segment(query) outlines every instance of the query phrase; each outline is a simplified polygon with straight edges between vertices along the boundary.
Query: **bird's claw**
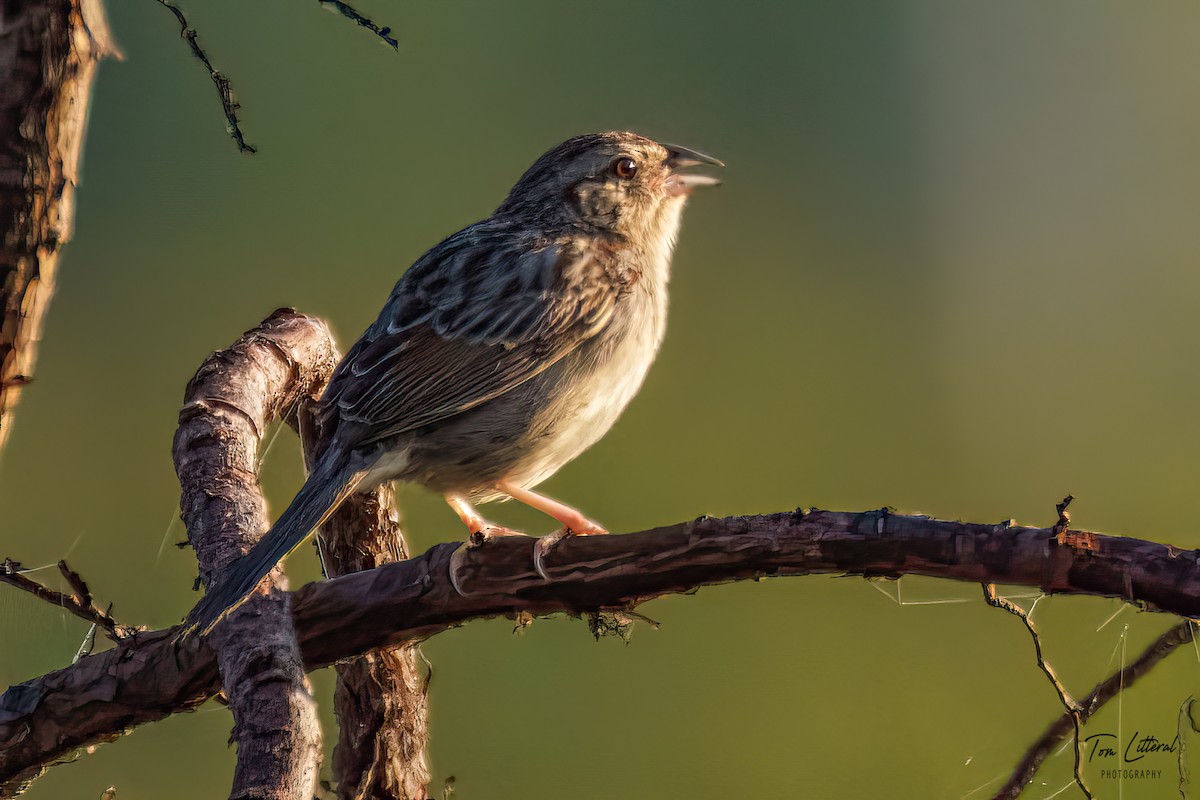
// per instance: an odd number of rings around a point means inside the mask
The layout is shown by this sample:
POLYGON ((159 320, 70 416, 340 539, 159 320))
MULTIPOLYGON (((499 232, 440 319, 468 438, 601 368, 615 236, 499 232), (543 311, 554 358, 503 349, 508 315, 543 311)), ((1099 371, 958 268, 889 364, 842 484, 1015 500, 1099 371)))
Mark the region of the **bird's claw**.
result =
POLYGON ((459 596, 466 597, 467 595, 463 589, 459 577, 459 571, 464 557, 464 553, 470 549, 470 543, 464 545, 460 545, 451 555, 448 567, 448 576, 452 587, 459 596))
POLYGON ((476 531, 471 532, 467 541, 467 547, 470 549, 475 549, 496 538, 504 536, 528 536, 525 533, 494 525, 488 525, 476 531))
POLYGON ((533 548, 533 565, 536 572, 547 582, 551 580, 545 568, 544 562, 545 558, 558 544, 562 540, 571 534, 570 529, 564 528, 538 538, 535 542, 533 548))
POLYGON ((609 532, 598 526, 594 526, 578 531, 566 527, 538 538, 534 543, 533 552, 533 563, 535 571, 546 581, 551 580, 545 566, 545 558, 557 547, 560 542, 569 537, 576 536, 603 535, 609 532))

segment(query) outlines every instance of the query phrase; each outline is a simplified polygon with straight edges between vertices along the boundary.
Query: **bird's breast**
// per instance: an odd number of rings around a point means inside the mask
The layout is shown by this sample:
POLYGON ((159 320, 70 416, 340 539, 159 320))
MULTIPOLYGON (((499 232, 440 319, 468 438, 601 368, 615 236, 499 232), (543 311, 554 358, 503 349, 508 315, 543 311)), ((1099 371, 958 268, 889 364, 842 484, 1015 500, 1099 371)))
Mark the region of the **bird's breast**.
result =
POLYGON ((534 421, 534 440, 538 443, 508 479, 525 486, 536 485, 596 442, 610 429, 639 390, 656 355, 665 332, 666 314, 666 293, 648 292, 639 287, 624 298, 611 324, 602 332, 557 364, 548 378, 554 385, 551 400, 534 421))

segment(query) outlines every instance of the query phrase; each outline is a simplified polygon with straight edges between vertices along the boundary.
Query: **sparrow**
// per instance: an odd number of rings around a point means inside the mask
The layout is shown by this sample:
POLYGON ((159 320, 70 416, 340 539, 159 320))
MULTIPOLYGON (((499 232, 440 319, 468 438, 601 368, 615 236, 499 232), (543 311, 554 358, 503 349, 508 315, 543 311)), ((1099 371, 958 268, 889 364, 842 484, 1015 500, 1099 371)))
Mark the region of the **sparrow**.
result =
POLYGON ((191 612, 188 627, 208 631, 252 592, 262 577, 312 533, 350 496, 394 480, 411 481, 441 494, 467 527, 470 547, 515 532, 489 523, 474 505, 511 498, 549 515, 564 527, 535 543, 534 567, 546 579, 543 558, 562 536, 604 534, 606 529, 577 510, 533 489, 605 435, 638 391, 665 335, 670 264, 686 200, 694 188, 720 183, 711 176, 684 170, 701 165, 724 166, 711 156, 623 131, 578 135, 547 151, 526 171, 491 217, 456 232, 423 255, 399 280, 378 317, 339 363, 315 410, 315 438, 307 480, 277 522, 247 554, 235 561, 191 612))

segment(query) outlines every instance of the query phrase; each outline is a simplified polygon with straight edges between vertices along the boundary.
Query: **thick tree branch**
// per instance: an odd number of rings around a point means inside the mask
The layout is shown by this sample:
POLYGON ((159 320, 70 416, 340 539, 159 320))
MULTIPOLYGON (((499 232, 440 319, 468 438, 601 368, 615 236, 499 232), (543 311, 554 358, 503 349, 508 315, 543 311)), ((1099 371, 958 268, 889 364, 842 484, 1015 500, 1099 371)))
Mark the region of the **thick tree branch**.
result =
MULTIPOLYGON (((956 522, 877 511, 859 513, 814 511, 743 517, 705 518, 634 534, 569 539, 555 550, 548 566, 552 581, 545 582, 532 570, 532 539, 502 537, 475 551, 464 551, 458 542, 438 545, 412 559, 306 586, 293 593, 293 615, 304 660, 310 670, 371 649, 420 639, 469 620, 485 617, 627 609, 661 594, 690 591, 698 586, 765 576, 822 573, 897 576, 915 574, 984 583, 1008 583, 1039 587, 1046 592, 1120 597, 1148 608, 1184 615, 1200 615, 1200 572, 1197 553, 1142 540, 1087 533, 1093 551, 1056 543, 1056 529, 956 522), (456 594, 448 575, 454 567, 467 596, 456 594)), ((220 688, 214 655, 205 639, 173 640, 173 630, 134 635, 111 651, 84 658, 75 665, 26 682, 0 696, 0 787, 10 787, 79 747, 113 738, 131 727, 195 707, 220 688)))
MULTIPOLYGON (((428 738, 428 711, 423 673, 415 641, 368 651, 361 656, 336 663, 335 709, 339 722, 339 740, 333 754, 333 769, 338 797, 344 800, 425 800, 430 777, 426 757, 428 738)), ((350 498, 321 530, 320 537, 325 566, 331 578, 407 559, 408 555, 395 508, 393 489, 389 486, 375 492, 350 498)))
POLYGON ((0 18, 0 447, 5 441, 20 388, 31 379, 44 316, 53 290, 59 252, 73 235, 74 193, 92 83, 98 60, 114 51, 100 0, 33 0, 21 3, 5 3, 0 18))
MULTIPOLYGON (((257 483, 257 453, 268 421, 283 417, 294 427, 307 430, 307 408, 321 394, 339 358, 327 328, 320 321, 285 310, 275 314, 231 347, 210 357, 190 385, 176 440, 176 456, 185 493, 183 504, 205 582, 254 543, 266 528, 265 504, 257 483)), ((223 681, 236 719, 239 757, 233 796, 309 798, 320 751, 319 731, 296 647, 284 594, 273 590, 268 597, 258 596, 214 631, 223 681)), ((335 697, 342 730, 333 768, 340 796, 364 800, 425 798, 428 775, 424 754, 427 735, 425 694, 414 645, 401 645, 360 655, 337 665, 339 679, 335 697)), ((334 576, 406 558, 392 491, 388 489, 352 497, 321 530, 322 560, 334 576)), ((282 586, 282 574, 277 568, 270 578, 274 587, 282 586)))
MULTIPOLYGON (((346 800, 425 800, 430 777, 427 764, 428 720, 426 689, 416 643, 406 643, 371 651, 336 663, 337 680, 333 699, 339 723, 339 739, 333 754, 333 775, 337 796, 346 800)), ((408 559, 393 488, 390 484, 371 492, 352 495, 321 528, 315 541, 326 575, 334 577, 408 559)), ((305 407, 296 417, 297 425, 308 462, 315 457, 311 433, 316 432, 305 407)))
MULTIPOLYGON (((191 542, 197 554, 202 582, 210 587, 224 569, 253 546, 268 527, 265 501, 258 483, 258 454, 263 433, 272 420, 294 414, 302 400, 323 388, 336 361, 328 331, 322 322, 287 310, 277 312, 229 348, 211 355, 189 383, 174 444, 175 463, 183 491, 181 506, 191 542)), ((217 654, 221 677, 235 719, 238 756, 231 797, 261 800, 309 800, 315 795, 321 754, 321 734, 316 708, 304 671, 291 622, 285 576, 277 566, 252 598, 215 628, 209 639, 217 654)))

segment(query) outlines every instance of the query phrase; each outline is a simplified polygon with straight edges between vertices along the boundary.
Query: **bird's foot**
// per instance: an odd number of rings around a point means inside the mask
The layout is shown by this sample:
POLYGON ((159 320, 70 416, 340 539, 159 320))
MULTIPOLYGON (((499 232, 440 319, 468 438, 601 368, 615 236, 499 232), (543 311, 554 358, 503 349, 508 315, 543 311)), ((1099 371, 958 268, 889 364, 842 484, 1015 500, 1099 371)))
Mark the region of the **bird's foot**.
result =
POLYGON ((533 552, 533 564, 536 572, 546 581, 552 580, 545 569, 545 558, 565 539, 572 536, 606 535, 609 531, 592 523, 581 530, 573 530, 565 526, 559 530, 538 538, 534 543, 533 552))
POLYGON ((482 547, 487 543, 501 537, 514 536, 529 536, 525 533, 486 523, 470 531, 467 541, 452 554, 449 566, 449 575, 452 586, 459 595, 464 597, 468 596, 462 587, 459 573, 464 559, 467 554, 482 547))
POLYGON ((467 543, 468 549, 475 549, 496 538, 507 536, 528 536, 528 534, 499 526, 488 524, 476 530, 471 531, 467 543))

